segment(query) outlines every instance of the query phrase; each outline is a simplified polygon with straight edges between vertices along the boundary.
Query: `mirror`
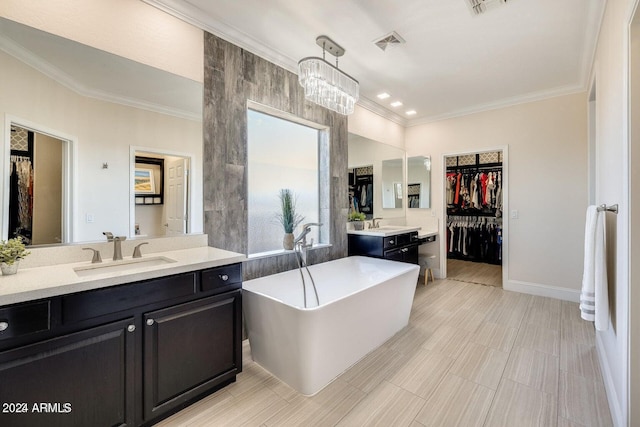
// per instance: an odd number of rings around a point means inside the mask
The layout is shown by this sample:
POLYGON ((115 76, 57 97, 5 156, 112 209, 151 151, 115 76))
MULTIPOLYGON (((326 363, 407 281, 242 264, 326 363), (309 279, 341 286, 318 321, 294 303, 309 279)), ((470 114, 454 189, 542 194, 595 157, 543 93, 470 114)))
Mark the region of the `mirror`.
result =
MULTIPOLYGON (((62 179, 62 207, 48 208, 62 214, 53 221, 61 225, 62 229, 54 231, 46 241, 38 241, 34 235, 33 243, 104 241, 103 231, 135 238, 135 198, 129 190, 134 169, 131 147, 143 147, 157 156, 175 156, 174 148, 179 146, 182 152, 176 154, 189 164, 190 181, 184 192, 191 206, 186 209, 185 232, 201 233, 203 229, 202 204, 202 83, 176 75, 5 19, 0 17, 0 110, 6 114, 0 126, 4 149, 0 164, 2 187, 2 239, 10 237, 10 220, 11 164, 10 153, 11 125, 15 124, 34 129, 68 142, 60 174, 68 179, 62 179)), ((35 193, 34 207, 41 198, 35 193)), ((155 231, 146 236, 160 235, 155 231)))
MULTIPOLYGON (((372 185, 367 187, 364 200, 361 186, 359 191, 353 191, 361 204, 363 200, 371 204, 371 212, 365 212, 368 220, 374 217, 388 218, 405 217, 402 201, 405 197, 403 193, 405 184, 403 170, 403 164, 406 153, 402 149, 351 133, 348 134, 348 165, 351 179, 351 172, 361 175, 360 180, 372 185), (389 204, 385 200, 385 194, 391 194, 389 204), (385 190, 386 180, 391 183, 388 187, 389 191, 385 190), (385 178, 388 172, 390 178, 385 178)), ((353 205, 349 205, 351 211, 353 205)))
POLYGON ((407 177, 408 181, 407 188, 407 208, 430 208, 431 160, 429 156, 413 156, 407 158, 407 177))
POLYGON ((382 207, 386 209, 394 209, 402 208, 403 204, 403 159, 397 158, 398 159, 382 160, 382 207))

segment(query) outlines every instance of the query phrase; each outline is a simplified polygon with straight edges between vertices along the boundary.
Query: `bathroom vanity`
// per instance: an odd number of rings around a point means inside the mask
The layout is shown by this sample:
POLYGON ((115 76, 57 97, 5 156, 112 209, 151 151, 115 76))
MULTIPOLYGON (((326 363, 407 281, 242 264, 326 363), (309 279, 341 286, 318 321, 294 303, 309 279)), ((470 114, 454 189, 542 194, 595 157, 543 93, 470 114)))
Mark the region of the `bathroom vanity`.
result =
POLYGON ((135 268, 117 272, 99 272, 78 277, 80 263, 26 269, 11 277, 0 277, 0 421, 0 425, 54 426, 149 425, 233 381, 242 369, 242 306, 241 299, 242 271, 240 254, 205 247, 161 253, 175 262, 166 265, 135 268), (11 293, 11 287, 30 278, 40 277, 43 283, 28 291, 11 293))
POLYGON ((360 255, 381 258, 409 263, 418 264, 418 247, 421 242, 418 236, 419 227, 395 226, 383 226, 379 227, 360 231, 354 230, 349 230, 348 235, 348 248, 349 256, 360 255))

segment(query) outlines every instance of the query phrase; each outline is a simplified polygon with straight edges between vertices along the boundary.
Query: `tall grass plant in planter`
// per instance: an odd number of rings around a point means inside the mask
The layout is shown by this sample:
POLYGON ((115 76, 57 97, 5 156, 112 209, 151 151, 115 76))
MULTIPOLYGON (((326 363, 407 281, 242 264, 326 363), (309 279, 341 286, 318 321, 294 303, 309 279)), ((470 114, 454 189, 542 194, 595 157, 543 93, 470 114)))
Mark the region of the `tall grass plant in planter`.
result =
POLYGON ((19 261, 31 253, 26 249, 21 237, 17 237, 8 240, 0 242, 0 269, 3 275, 9 275, 16 274, 19 265, 19 261))
POLYGON ((305 217, 296 212, 296 203, 297 199, 293 192, 289 189, 280 189, 279 196, 281 207, 281 212, 276 215, 284 230, 283 246, 285 250, 294 250, 294 237, 293 233, 296 227, 304 220, 305 217))

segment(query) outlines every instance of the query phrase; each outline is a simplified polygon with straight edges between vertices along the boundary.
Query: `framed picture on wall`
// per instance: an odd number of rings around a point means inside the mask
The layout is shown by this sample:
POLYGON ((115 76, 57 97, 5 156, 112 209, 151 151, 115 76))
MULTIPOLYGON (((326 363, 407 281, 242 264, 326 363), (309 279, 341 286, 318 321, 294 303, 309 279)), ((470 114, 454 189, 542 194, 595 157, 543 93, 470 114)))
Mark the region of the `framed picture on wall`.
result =
POLYGON ((153 169, 144 168, 140 168, 136 167, 135 172, 135 194, 154 194, 156 193, 153 169))
POLYGON ((148 157, 136 156, 135 159, 134 182, 135 203, 138 205, 161 205, 164 201, 164 159, 148 157))

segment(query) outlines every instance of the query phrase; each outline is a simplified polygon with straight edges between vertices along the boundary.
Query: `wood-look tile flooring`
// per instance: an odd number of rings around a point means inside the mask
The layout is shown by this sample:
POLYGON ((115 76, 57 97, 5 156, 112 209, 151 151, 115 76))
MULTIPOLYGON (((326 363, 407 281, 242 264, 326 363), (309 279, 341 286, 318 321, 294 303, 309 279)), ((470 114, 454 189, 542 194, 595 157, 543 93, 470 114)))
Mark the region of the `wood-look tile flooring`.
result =
POLYGON ((398 426, 421 427, 476 426, 543 427, 612 426, 611 419, 595 349, 595 334, 591 324, 580 319, 578 304, 506 291, 499 288, 448 280, 439 280, 426 286, 417 286, 409 325, 381 347, 370 354, 313 397, 304 397, 268 373, 251 360, 248 341, 244 346, 244 370, 238 377, 236 382, 163 421, 159 426, 398 426))
POLYGON ((456 280, 464 282, 474 283, 498 287, 502 287, 502 266, 455 259, 447 259, 447 278, 451 280, 456 280))

